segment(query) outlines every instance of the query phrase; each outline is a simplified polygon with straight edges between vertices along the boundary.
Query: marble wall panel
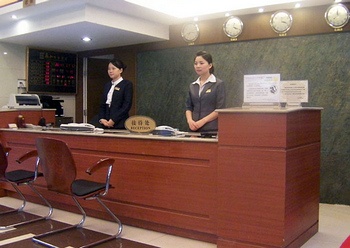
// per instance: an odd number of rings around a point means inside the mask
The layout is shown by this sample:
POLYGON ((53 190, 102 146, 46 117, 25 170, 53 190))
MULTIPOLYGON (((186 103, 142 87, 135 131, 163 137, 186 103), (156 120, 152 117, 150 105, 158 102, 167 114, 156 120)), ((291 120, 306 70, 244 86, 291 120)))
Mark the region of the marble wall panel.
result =
POLYGON ((183 130, 187 130, 185 115, 185 104, 189 84, 197 79, 193 67, 193 61, 195 53, 200 50, 205 50, 211 53, 213 57, 215 70, 214 74, 225 81, 227 92, 227 107, 241 106, 243 102, 243 76, 247 74, 281 73, 281 80, 308 80, 309 86, 309 102, 303 106, 312 106, 323 107, 322 116, 321 186, 321 202, 329 203, 350 204, 350 78, 350 32, 297 37, 286 37, 274 39, 227 43, 150 51, 139 53, 137 59, 137 113, 155 118, 157 125, 169 125, 183 130))

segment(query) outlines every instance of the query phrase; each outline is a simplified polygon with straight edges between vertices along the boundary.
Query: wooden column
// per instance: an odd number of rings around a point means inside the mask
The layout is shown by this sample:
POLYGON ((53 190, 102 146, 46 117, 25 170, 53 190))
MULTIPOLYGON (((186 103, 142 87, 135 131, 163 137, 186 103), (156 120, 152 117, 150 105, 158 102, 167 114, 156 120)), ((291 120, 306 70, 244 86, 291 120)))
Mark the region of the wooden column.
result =
POLYGON ((218 248, 251 247, 299 247, 318 231, 320 164, 320 142, 321 118, 320 109, 310 108, 301 108, 289 110, 259 110, 231 109, 219 111, 218 182, 218 248))

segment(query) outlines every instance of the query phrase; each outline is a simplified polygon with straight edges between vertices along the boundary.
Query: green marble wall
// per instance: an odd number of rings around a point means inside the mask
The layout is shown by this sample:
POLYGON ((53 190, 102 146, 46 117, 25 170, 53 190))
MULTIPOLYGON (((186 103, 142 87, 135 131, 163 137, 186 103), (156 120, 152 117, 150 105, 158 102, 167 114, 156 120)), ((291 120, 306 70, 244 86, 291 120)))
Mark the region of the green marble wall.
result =
POLYGON ((193 68, 193 60, 195 53, 199 50, 206 50, 213 55, 216 76, 222 79, 226 82, 228 97, 228 107, 241 106, 243 99, 243 75, 250 74, 281 73, 281 80, 309 80, 309 103, 303 106, 312 106, 323 107, 322 118, 321 179, 321 202, 327 203, 350 204, 350 78, 350 33, 334 33, 334 34, 272 39, 242 42, 237 42, 200 46, 192 46, 181 48, 142 52, 138 54, 137 63, 137 114, 150 116, 155 119, 157 125, 168 125, 187 131, 185 116, 185 101, 189 84, 197 78, 193 68))

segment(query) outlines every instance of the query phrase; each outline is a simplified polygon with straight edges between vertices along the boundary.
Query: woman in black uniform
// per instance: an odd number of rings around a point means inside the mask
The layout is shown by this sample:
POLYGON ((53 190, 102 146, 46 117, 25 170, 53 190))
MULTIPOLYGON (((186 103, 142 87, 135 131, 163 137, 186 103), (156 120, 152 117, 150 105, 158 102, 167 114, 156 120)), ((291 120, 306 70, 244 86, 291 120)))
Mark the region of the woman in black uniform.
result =
POLYGON ((102 101, 100 106, 99 119, 99 123, 105 128, 125 129, 124 124, 125 120, 129 117, 129 112, 131 108, 132 104, 133 90, 133 86, 131 82, 125 79, 123 79, 122 74, 125 69, 126 69, 126 65, 122 61, 118 59, 114 59, 109 62, 108 67, 108 73, 111 79, 111 82, 109 82, 105 85, 102 97, 102 101))
POLYGON ((194 68, 198 76, 199 76, 197 80, 190 84, 189 94, 186 103, 186 116, 187 122, 191 131, 202 132, 218 132, 218 113, 214 111, 217 109, 225 108, 225 86, 223 81, 215 76, 213 62, 211 54, 204 51, 201 51, 196 54, 194 61, 194 68))

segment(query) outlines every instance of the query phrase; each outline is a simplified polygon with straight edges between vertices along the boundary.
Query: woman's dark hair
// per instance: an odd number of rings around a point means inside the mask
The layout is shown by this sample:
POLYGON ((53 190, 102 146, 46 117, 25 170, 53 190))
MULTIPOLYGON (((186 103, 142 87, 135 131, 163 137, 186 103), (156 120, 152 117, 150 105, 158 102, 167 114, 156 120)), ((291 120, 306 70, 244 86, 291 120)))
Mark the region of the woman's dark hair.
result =
POLYGON ((115 58, 113 59, 108 62, 114 65, 114 66, 120 69, 121 69, 125 70, 127 67, 123 62, 122 60, 115 58))
POLYGON ((214 68, 212 56, 211 54, 206 52, 207 51, 198 51, 196 54, 195 58, 193 59, 195 60, 196 57, 200 56, 210 64, 212 64, 212 66, 209 71, 212 75, 214 72, 214 68))

